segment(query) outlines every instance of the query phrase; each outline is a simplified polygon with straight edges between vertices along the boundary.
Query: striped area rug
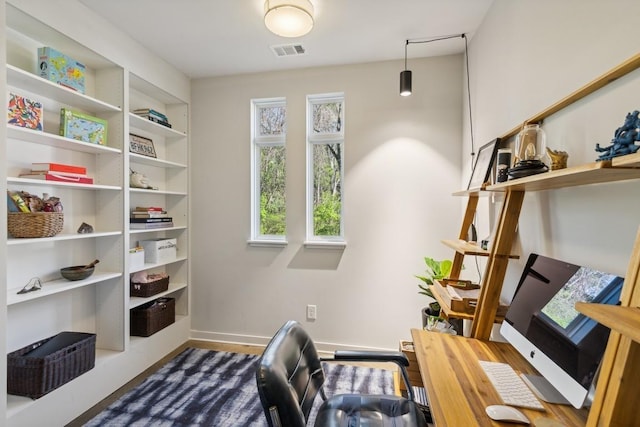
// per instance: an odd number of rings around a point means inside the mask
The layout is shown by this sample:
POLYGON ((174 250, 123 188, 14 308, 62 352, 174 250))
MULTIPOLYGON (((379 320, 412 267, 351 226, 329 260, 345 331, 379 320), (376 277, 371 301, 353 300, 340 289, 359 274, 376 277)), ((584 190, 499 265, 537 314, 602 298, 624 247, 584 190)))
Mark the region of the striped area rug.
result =
MULTIPOLYGON (((87 427, 149 426, 172 427, 201 426, 234 427, 267 425, 257 392, 255 376, 255 369, 259 356, 253 355, 188 348, 87 423, 87 427)), ((347 393, 394 394, 393 371, 328 363, 324 363, 326 379, 325 386, 328 395, 347 393)), ((321 400, 318 396, 309 421, 313 421, 321 400)))

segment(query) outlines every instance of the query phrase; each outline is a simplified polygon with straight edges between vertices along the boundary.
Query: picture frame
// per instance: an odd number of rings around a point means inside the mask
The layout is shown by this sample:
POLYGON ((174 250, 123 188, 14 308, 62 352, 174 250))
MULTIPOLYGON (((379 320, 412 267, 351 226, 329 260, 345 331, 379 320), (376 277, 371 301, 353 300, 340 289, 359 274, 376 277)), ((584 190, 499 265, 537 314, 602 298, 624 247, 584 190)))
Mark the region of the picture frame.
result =
POLYGON ((484 145, 479 149, 468 185, 467 190, 477 190, 482 188, 485 183, 489 181, 496 156, 497 150, 500 141, 500 137, 495 139, 484 145))
POLYGON ((130 153, 133 153, 153 158, 157 158, 154 146, 152 140, 138 135, 133 134, 129 134, 129 143, 130 141, 129 149, 130 153))

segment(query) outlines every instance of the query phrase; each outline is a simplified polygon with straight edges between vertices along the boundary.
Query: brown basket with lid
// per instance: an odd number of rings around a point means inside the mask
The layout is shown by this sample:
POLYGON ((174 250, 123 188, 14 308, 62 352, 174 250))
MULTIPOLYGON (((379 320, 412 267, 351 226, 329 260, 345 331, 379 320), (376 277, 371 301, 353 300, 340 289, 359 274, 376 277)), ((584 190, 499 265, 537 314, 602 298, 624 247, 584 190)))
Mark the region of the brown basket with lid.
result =
POLYGON ((130 310, 130 335, 137 336, 147 337, 172 324, 175 322, 175 299, 171 298, 159 298, 155 300, 130 310))
POLYGON ((17 212, 9 212, 7 220, 7 228, 10 235, 15 238, 34 238, 51 237, 56 235, 62 231, 64 220, 64 216, 62 212, 33 212, 29 213, 17 212))

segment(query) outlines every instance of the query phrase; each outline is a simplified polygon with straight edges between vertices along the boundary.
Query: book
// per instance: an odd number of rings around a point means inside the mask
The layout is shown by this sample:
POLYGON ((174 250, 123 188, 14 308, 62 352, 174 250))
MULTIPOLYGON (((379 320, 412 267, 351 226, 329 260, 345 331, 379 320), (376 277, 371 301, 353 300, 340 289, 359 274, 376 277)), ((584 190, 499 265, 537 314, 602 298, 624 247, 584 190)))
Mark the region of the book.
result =
POLYGON ((147 229, 168 228, 173 227, 173 222, 161 222, 159 223, 130 223, 130 229, 147 229))
POLYGON ((169 215, 165 212, 147 212, 149 213, 143 212, 141 213, 133 212, 130 215, 131 218, 165 218, 169 215))
POLYGON ((86 175, 87 172, 86 167, 65 164, 59 163, 32 163, 32 172, 42 172, 40 171, 49 172, 60 172, 73 173, 82 175, 86 175))
POLYGON ((147 119, 155 123, 157 123, 166 127, 171 128, 172 128, 172 125, 169 123, 165 121, 159 119, 153 116, 147 115, 139 115, 139 116, 147 119))
POLYGON ((134 115, 135 114, 142 115, 148 114, 153 115, 163 120, 164 121, 168 122, 168 118, 165 114, 161 113, 156 110, 148 108, 140 108, 142 109, 137 109, 133 110, 134 115))
POLYGON ((74 183, 87 184, 93 184, 93 178, 87 177, 78 177, 56 174, 58 173, 38 173, 36 174, 20 174, 19 177, 24 178, 39 180, 53 181, 62 182, 74 183))
POLYGON ((152 117, 160 121, 168 123, 169 122, 167 117, 163 115, 159 115, 153 112, 150 112, 146 113, 134 113, 142 117, 152 117))
POLYGON ((162 218, 130 218, 130 223, 140 223, 144 224, 168 222, 172 222, 172 217, 166 217, 162 218))
POLYGON ((167 212, 163 210, 165 208, 152 206, 146 207, 140 206, 136 206, 134 210, 134 212, 167 212))
POLYGON ((103 119, 86 114, 63 108, 60 111, 60 123, 59 134, 63 137, 80 141, 102 145, 107 145, 107 136, 108 122, 103 119))
MULTIPOLYGON (((89 176, 86 174, 82 174, 69 172, 53 171, 46 171, 30 170, 32 171, 28 174, 34 175, 51 173, 62 176, 80 178, 85 178, 89 176)), ((25 175, 27 174, 22 174, 25 175)))

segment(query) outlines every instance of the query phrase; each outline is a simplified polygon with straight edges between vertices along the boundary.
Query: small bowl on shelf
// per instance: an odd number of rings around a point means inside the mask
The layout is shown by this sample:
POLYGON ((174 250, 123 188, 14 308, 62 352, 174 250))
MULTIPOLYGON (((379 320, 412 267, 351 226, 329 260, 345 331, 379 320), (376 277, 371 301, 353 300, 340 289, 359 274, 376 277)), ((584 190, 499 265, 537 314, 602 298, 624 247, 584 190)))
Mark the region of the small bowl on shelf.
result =
POLYGON ((62 277, 68 280, 73 281, 82 280, 87 278, 91 276, 94 272, 95 267, 77 266, 68 267, 62 268, 60 270, 62 277))
POLYGON ((100 261, 96 260, 89 265, 79 266, 74 266, 62 268, 60 270, 62 277, 68 280, 73 281, 82 280, 88 278, 94 273, 95 265, 100 261))

